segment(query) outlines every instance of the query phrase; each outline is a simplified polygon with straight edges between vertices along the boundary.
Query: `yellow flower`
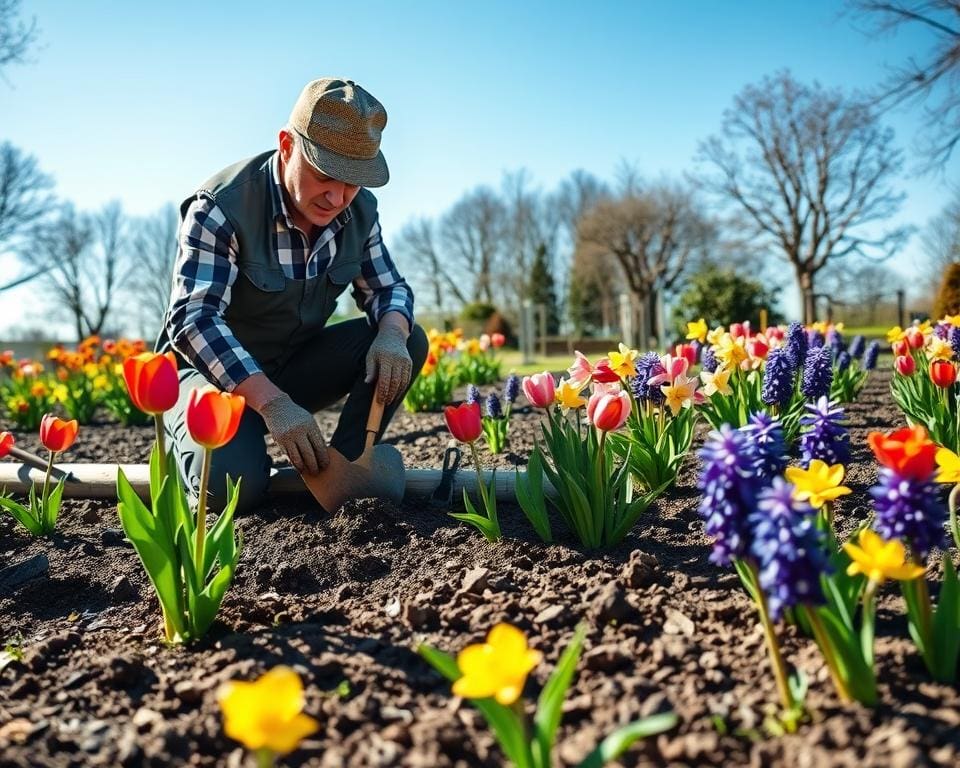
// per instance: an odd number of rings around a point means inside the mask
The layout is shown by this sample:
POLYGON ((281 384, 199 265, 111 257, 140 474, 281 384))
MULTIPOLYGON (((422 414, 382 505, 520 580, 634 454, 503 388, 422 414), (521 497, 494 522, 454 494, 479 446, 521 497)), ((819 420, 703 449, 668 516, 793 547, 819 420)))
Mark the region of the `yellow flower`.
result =
POLYGON ((555 399, 565 413, 570 409, 574 409, 582 407, 587 403, 587 399, 579 395, 582 387, 571 383, 569 379, 562 379, 559 384, 555 392, 555 399))
POLYGON ((946 483, 960 483, 960 456, 946 448, 938 448, 936 455, 936 460, 939 470, 935 478, 935 482, 946 483))
POLYGON ((708 344, 712 346, 716 346, 727 331, 723 326, 718 326, 709 332, 708 333, 706 339, 708 344))
POLYGON ((66 385, 60 384, 53 389, 52 395, 52 399, 57 402, 64 403, 69 399, 69 391, 66 385))
POLYGON ((795 488, 793 494, 794 498, 800 501, 808 501, 812 507, 819 509, 827 502, 851 493, 851 489, 841 485, 844 477, 844 468, 842 464, 828 465, 820 459, 812 459, 808 469, 796 467, 788 467, 785 471, 786 479, 793 484, 795 488))
POLYGON ((30 394, 34 397, 40 398, 45 397, 49 394, 49 390, 46 384, 42 382, 35 382, 30 389, 30 394))
POLYGON ((738 367, 742 362, 748 359, 748 355, 745 345, 745 339, 742 337, 735 339, 727 332, 720 339, 715 351, 716 358, 723 364, 723 367, 732 368, 738 367))
POLYGON ((463 676, 454 682, 452 690, 455 695, 473 699, 493 697, 502 705, 509 706, 520 697, 527 675, 542 659, 541 652, 528 648, 526 637, 522 631, 507 623, 499 623, 490 630, 485 643, 468 646, 458 653, 457 664, 463 676))
POLYGON ((950 360, 953 356, 953 349, 948 341, 935 336, 931 336, 927 345, 927 355, 930 360, 938 359, 943 360, 950 360))
POLYGON ((116 376, 123 376, 123 365, 119 363, 114 365, 113 371, 116 376))
POLYGON ((728 368, 718 368, 715 372, 703 371, 700 372, 700 377, 703 383, 703 394, 708 397, 718 392, 722 395, 727 396, 732 395, 733 391, 729 385, 729 380, 732 371, 728 368))
POLYGON ((910 580, 923 576, 924 566, 906 563, 906 553, 902 542, 897 540, 885 541, 876 532, 865 528, 859 533, 858 546, 848 542, 842 546, 852 561, 847 570, 847 574, 851 576, 861 573, 874 583, 881 584, 885 579, 910 580))
POLYGON ((93 363, 87 363, 83 366, 83 370, 86 376, 91 379, 98 375, 99 371, 99 367, 93 363))
POLYGON ((295 749, 302 739, 316 732, 319 726, 317 720, 302 713, 305 701, 302 683, 296 672, 289 667, 281 665, 275 667, 253 682, 231 681, 220 687, 217 696, 224 719, 225 734, 252 750, 267 749, 279 755, 287 754, 295 749))
POLYGON ((696 340, 702 344, 706 339, 708 334, 708 325, 702 317, 696 321, 687 323, 687 331, 686 340, 696 340))
POLYGON ((889 344, 891 344, 906 337, 906 331, 899 326, 895 326, 887 331, 886 339, 889 344))
POLYGON ((945 315, 942 322, 948 323, 956 327, 960 327, 960 314, 955 315, 945 315))
POLYGON ((621 342, 618 351, 608 353, 608 357, 610 368, 622 378, 636 376, 636 371, 634 362, 638 356, 638 351, 629 348, 621 342))
POLYGON ((95 390, 99 390, 106 389, 109 383, 107 376, 103 374, 99 374, 93 378, 92 385, 95 390))
POLYGON ((697 380, 683 375, 677 375, 672 384, 662 385, 661 390, 665 396, 667 404, 670 408, 672 413, 676 415, 682 408, 691 406, 696 395, 697 380))

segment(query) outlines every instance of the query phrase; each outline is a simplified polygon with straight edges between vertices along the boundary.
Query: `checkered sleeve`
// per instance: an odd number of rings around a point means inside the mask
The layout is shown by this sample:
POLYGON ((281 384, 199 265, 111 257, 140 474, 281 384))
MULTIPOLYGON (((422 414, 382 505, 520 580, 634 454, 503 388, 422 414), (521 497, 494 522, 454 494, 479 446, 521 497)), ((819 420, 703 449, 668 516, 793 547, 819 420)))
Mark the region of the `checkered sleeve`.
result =
POLYGON ((354 281, 354 296, 358 307, 366 313, 371 324, 375 325, 384 314, 391 311, 397 311, 404 315, 413 329, 413 312, 414 295, 411 288, 397 270, 383 242, 378 216, 364 245, 364 254, 361 264, 361 274, 354 281))
POLYGON ((238 275, 236 263, 238 244, 234 229, 219 207, 209 199, 200 197, 189 206, 179 232, 179 253, 174 272, 173 291, 167 322, 167 332, 173 346, 199 371, 226 391, 231 391, 246 378, 261 371, 259 366, 233 335, 223 317, 231 297, 231 288, 238 275))

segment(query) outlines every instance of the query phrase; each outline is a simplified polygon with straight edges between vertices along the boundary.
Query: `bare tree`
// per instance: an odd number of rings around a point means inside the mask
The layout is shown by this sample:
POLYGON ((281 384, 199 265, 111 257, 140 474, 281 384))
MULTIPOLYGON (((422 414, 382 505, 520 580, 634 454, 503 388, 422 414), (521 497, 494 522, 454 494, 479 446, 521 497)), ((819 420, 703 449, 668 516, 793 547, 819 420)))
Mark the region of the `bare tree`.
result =
POLYGON ((663 181, 638 191, 628 192, 618 199, 603 200, 582 218, 578 230, 578 255, 611 256, 620 267, 620 274, 639 310, 638 338, 629 342, 644 345, 651 334, 662 340, 664 332, 657 309, 658 299, 672 290, 692 260, 703 253, 714 238, 714 226, 701 211, 692 190, 681 184, 663 181))
POLYGON ((787 71, 747 87, 735 97, 734 106, 723 114, 722 135, 711 137, 700 145, 700 158, 711 163, 719 173, 705 180, 707 187, 728 200, 746 216, 753 234, 776 250, 792 266, 802 297, 805 323, 815 320, 815 276, 830 260, 854 254, 884 259, 899 249, 909 231, 906 227, 877 232, 878 225, 897 211, 904 197, 893 193, 887 184, 902 167, 902 154, 893 147, 893 132, 882 127, 873 111, 862 102, 814 83, 812 88, 796 82, 787 71))
POLYGON ((931 34, 931 47, 919 58, 911 56, 905 63, 893 69, 876 94, 877 103, 885 109, 911 103, 924 104, 926 115, 921 140, 921 150, 928 160, 925 170, 943 168, 960 140, 960 0, 904 0, 889 2, 878 0, 850 0, 850 6, 869 20, 874 33, 894 33, 904 28, 925 30, 931 34))
POLYGON ((943 276, 951 264, 960 262, 960 186, 955 191, 953 197, 939 214, 930 220, 922 232, 920 239, 926 262, 926 269, 921 270, 921 274, 925 276, 924 292, 931 305, 938 293, 943 276))
POLYGON ((20 18, 20 0, 0 0, 0 70, 7 65, 26 62, 26 54, 30 46, 37 41, 38 31, 34 17, 28 23, 20 18))
POLYGON ((426 287, 428 296, 432 298, 435 310, 444 317, 449 303, 447 299, 449 295, 461 306, 468 302, 461 285, 445 266, 445 260, 437 247, 436 226, 431 219, 422 217, 407 222, 401 230, 398 237, 398 250, 404 261, 404 273, 409 275, 410 279, 426 287))
POLYGON ((168 203, 153 214, 131 222, 133 231, 129 265, 133 279, 126 281, 128 292, 133 295, 140 335, 146 338, 153 336, 160 328, 170 300, 174 262, 176 257, 179 222, 179 216, 175 205, 168 203))
POLYGON ((505 207, 492 188, 481 186, 466 194, 442 217, 440 224, 441 243, 455 274, 472 283, 469 288, 471 300, 494 304, 494 275, 503 252, 502 245, 505 217, 505 207))
POLYGON ((126 229, 124 217, 119 204, 115 202, 107 205, 98 213, 93 215, 78 213, 70 205, 64 206, 56 221, 36 234, 37 254, 44 260, 46 278, 58 299, 64 312, 71 318, 78 340, 90 335, 104 333, 110 312, 115 305, 119 289, 127 276, 125 265, 126 250, 125 245, 126 229))
MULTIPOLYGON (((20 253, 24 257, 28 256, 23 247, 31 230, 52 208, 53 198, 50 192, 53 186, 52 180, 38 168, 35 158, 25 154, 7 141, 0 145, 0 252, 20 253)), ((26 273, 1 286, 0 291, 13 287, 36 277, 38 272, 35 262, 31 258, 26 273)))

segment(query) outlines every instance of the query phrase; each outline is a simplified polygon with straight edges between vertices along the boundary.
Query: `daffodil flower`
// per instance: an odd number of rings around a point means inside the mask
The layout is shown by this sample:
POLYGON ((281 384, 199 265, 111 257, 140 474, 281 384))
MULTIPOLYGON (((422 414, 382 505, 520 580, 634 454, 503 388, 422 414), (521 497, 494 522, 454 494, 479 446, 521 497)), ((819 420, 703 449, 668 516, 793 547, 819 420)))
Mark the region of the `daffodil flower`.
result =
POLYGON ((520 696, 529 672, 540 663, 542 656, 540 652, 529 648, 524 633, 512 625, 501 623, 493 627, 488 634, 486 642, 467 646, 457 655, 457 665, 462 675, 453 685, 453 694, 467 698, 476 699, 494 697, 497 702, 505 706, 512 705, 520 696))
POLYGON ((708 327, 703 317, 693 322, 687 322, 687 329, 686 340, 696 340, 702 344, 707 338, 708 332, 708 327))
POLYGON ((716 347, 716 358, 722 363, 724 367, 731 368, 739 367, 743 362, 748 360, 749 355, 745 347, 745 339, 742 337, 735 339, 727 332, 720 339, 716 347))
POLYGON ((635 361, 639 354, 637 350, 631 349, 620 341, 618 351, 608 353, 609 367, 622 378, 636 376, 635 361))
POLYGON ((927 346, 927 355, 930 360, 949 360, 953 358, 954 354, 953 348, 947 340, 932 335, 927 346))
POLYGON ((666 398, 666 402, 674 416, 684 407, 689 407, 695 402, 702 402, 703 396, 697 389, 698 384, 697 379, 678 374, 672 383, 661 386, 661 390, 666 398))
POLYGON ((941 483, 960 483, 960 456, 948 449, 940 447, 936 452, 936 462, 938 466, 938 471, 935 477, 935 481, 941 483))
POLYGON ((703 395, 709 397, 716 393, 726 396, 732 395, 733 391, 729 384, 729 380, 732 372, 730 368, 718 368, 715 372, 703 371, 700 372, 700 377, 703 384, 703 395))
POLYGON ((560 382, 555 394, 555 399, 565 413, 572 409, 576 409, 582 407, 587 404, 587 399, 581 396, 582 385, 563 378, 560 382))
POLYGON ((851 576, 862 573, 872 582, 878 585, 888 578, 902 581, 915 579, 923 575, 925 570, 923 566, 906 562, 906 552, 903 543, 897 540, 885 541, 876 532, 865 528, 859 533, 857 545, 848 542, 842 546, 852 561, 846 572, 851 576))
POLYGON ((844 477, 844 468, 842 464, 828 465, 823 461, 818 459, 814 459, 810 462, 808 470, 797 467, 788 467, 785 472, 786 478, 794 487, 794 498, 800 501, 808 501, 811 506, 817 509, 841 496, 851 494, 851 489, 841 484, 844 477))

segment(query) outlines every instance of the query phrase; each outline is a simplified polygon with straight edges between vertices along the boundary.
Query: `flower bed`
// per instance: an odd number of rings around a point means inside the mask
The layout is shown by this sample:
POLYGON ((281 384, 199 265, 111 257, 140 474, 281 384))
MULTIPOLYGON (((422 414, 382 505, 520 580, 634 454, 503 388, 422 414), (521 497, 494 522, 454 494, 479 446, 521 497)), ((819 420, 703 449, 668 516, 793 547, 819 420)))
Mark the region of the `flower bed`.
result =
MULTIPOLYGON (((168 650, 160 640, 156 599, 134 552, 121 539, 115 503, 65 500, 53 541, 32 539, 7 516, 0 517, 1 567, 43 554, 49 559, 49 573, 0 591, 0 638, 24 656, 0 671, 0 764, 31 765, 240 765, 245 752, 224 734, 216 693, 222 682, 251 678, 281 663, 297 669, 306 686, 306 709, 320 728, 283 762, 289 765, 502 765, 502 754, 476 708, 452 696, 449 684, 415 652, 421 642, 454 654, 503 620, 521 628, 544 659, 532 672, 528 689, 537 693, 581 622, 587 626, 586 641, 560 723, 556 765, 575 765, 617 726, 646 715, 673 710, 680 720, 674 729, 636 744, 619 759, 622 765, 708 764, 719 765, 955 765, 960 758, 960 696, 954 686, 932 682, 908 634, 899 589, 888 584, 879 593, 876 649, 879 704, 873 710, 839 703, 820 652, 792 625, 779 632, 785 656, 809 677, 808 718, 794 734, 773 738, 763 724, 778 696, 755 611, 734 573, 709 563, 711 547, 698 514, 697 457, 686 458, 676 486, 658 498, 620 544, 603 552, 587 552, 558 524, 555 544, 543 544, 516 504, 501 504, 499 514, 504 540, 491 544, 440 509, 359 502, 326 519, 317 516, 310 502, 272 502, 236 523, 245 543, 235 579, 211 632, 195 645, 168 650)), ((853 451, 845 482, 854 493, 836 500, 836 520, 844 534, 867 516, 877 469, 865 435, 904 424, 889 395, 890 374, 879 370, 847 411, 853 451)), ((146 461, 153 428, 89 425, 64 459, 76 461, 146 461)), ((400 414, 390 431, 409 466, 438 466, 449 436, 441 414, 400 414)), ((480 457, 485 466, 509 468, 529 456, 540 416, 523 406, 513 411, 508 452, 480 457)), ((16 433, 21 447, 39 449, 31 434, 16 433)), ((337 414, 322 415, 328 431, 337 414)))

